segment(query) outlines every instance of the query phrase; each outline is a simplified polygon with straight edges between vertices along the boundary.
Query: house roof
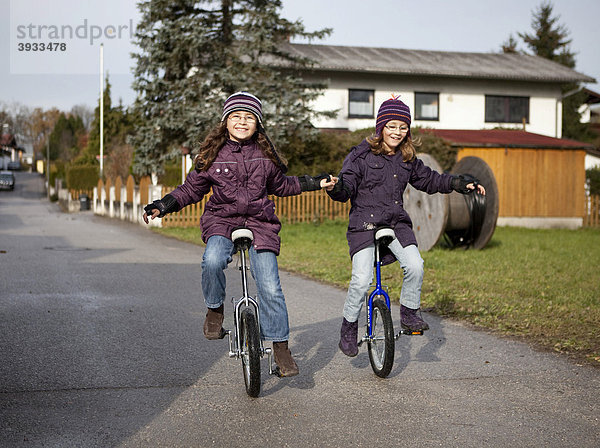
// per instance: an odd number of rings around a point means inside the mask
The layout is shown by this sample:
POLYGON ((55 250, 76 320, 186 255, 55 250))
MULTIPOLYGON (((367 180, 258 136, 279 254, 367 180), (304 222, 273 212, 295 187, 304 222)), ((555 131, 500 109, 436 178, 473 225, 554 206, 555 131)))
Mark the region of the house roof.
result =
POLYGON ((586 95, 586 99, 584 102, 588 104, 596 104, 600 103, 600 93, 599 93, 587 88, 583 88, 582 90, 586 95))
POLYGON ((16 147, 16 141, 15 137, 11 134, 6 133, 1 135, 0 136, 0 145, 5 146, 12 147, 16 147))
POLYGON ((455 146, 472 147, 495 147, 532 148, 563 149, 594 149, 593 145, 575 140, 555 138, 519 130, 492 129, 488 130, 458 130, 436 129, 423 129, 422 132, 429 132, 450 142, 455 146))
POLYGON ((296 56, 308 58, 316 62, 315 70, 322 70, 410 75, 475 78, 559 83, 580 82, 596 83, 595 79, 552 61, 536 56, 517 53, 480 53, 413 50, 390 48, 324 45, 285 43, 282 49, 296 56))

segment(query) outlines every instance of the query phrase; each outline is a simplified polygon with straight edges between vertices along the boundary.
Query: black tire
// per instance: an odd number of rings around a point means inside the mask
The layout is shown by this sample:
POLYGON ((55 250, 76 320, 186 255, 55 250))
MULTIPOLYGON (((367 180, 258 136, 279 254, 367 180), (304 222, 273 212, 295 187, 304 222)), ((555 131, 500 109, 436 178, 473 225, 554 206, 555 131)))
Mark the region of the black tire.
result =
POLYGON ((260 346, 259 333, 256 316, 251 309, 247 308, 242 311, 240 328, 241 332, 241 355, 246 391, 249 396, 253 397, 257 397, 260 392, 261 379, 260 362, 260 346))
POLYGON ((375 299, 373 303, 372 327, 373 335, 373 339, 368 341, 368 350, 370 362, 373 370, 376 375, 382 378, 387 377, 391 371, 394 360, 395 344, 393 324, 390 311, 383 299, 375 299))

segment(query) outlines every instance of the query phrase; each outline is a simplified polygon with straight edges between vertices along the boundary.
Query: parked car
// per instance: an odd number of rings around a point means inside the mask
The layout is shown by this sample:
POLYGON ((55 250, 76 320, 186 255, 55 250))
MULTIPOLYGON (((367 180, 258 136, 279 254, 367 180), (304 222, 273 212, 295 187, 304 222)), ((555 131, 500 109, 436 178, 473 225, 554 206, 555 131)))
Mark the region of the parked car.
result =
POLYGON ((0 189, 4 189, 13 190, 15 185, 15 178, 14 174, 10 171, 0 171, 0 189))
POLYGON ((18 161, 10 161, 12 162, 8 162, 7 166, 8 170, 17 170, 17 171, 21 169, 21 163, 18 161))

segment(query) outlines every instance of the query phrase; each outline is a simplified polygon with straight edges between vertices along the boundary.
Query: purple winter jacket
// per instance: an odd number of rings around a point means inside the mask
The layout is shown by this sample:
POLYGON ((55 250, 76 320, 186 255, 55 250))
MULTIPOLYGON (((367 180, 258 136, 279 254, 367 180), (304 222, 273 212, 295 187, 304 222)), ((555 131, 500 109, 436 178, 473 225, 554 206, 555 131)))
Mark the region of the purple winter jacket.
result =
MULTIPOLYGON (((339 181, 333 191, 328 192, 331 198, 345 203, 350 198, 351 204, 347 237, 351 257, 357 252, 372 244, 374 240, 374 229, 380 225, 391 226, 394 230, 397 238, 403 247, 417 243, 412 227, 412 221, 403 207, 403 193, 409 183, 417 189, 431 194, 438 193, 448 193, 452 191, 451 185, 452 175, 438 173, 425 166, 419 158, 409 162, 403 162, 401 153, 391 156, 374 154, 367 141, 363 140, 360 144, 354 147, 345 159, 339 177, 339 181)), ((396 259, 386 250, 382 258, 383 264, 389 264, 396 259)))
POLYGON ((266 195, 286 196, 297 195, 301 193, 300 183, 297 177, 285 176, 279 167, 264 155, 254 140, 240 143, 228 140, 218 154, 215 160, 207 171, 192 170, 183 183, 170 193, 176 199, 180 209, 186 206, 201 201, 211 188, 213 192, 207 203, 200 221, 202 232, 202 238, 205 243, 212 235, 219 235, 230 238, 232 230, 239 226, 247 226, 254 234, 254 249, 259 250, 269 250, 279 254, 280 246, 279 232, 282 226, 275 213, 275 204, 266 195))

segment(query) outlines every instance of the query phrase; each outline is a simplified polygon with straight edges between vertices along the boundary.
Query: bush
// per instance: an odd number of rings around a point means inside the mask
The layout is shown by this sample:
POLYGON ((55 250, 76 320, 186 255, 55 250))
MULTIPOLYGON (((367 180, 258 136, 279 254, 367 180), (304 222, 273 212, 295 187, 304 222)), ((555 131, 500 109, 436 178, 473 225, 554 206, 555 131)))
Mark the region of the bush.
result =
POLYGON ((590 195, 600 195, 600 166, 597 166, 586 170, 586 179, 588 183, 590 190, 590 195))
POLYGON ((164 168, 165 170, 163 174, 159 176, 158 183, 161 185, 166 186, 175 187, 181 184, 181 171, 182 169, 180 165, 166 165, 164 168))
POLYGON ((87 190, 92 189, 98 184, 99 176, 99 166, 95 165, 70 165, 66 170, 66 187, 71 189, 82 190, 87 190))
MULTIPOLYGON (((374 128, 366 128, 351 132, 342 130, 335 130, 321 131, 314 140, 306 142, 294 139, 291 144, 283 148, 284 155, 288 157, 290 171, 291 175, 309 174, 314 175, 324 172, 336 174, 341 170, 343 162, 352 147, 357 145, 365 138, 374 134, 374 128)), ((427 153, 434 157, 444 170, 450 170, 456 161, 457 149, 452 147, 449 142, 426 131, 418 128, 411 128, 412 139, 421 139, 422 145, 416 148, 418 153, 427 153)))

